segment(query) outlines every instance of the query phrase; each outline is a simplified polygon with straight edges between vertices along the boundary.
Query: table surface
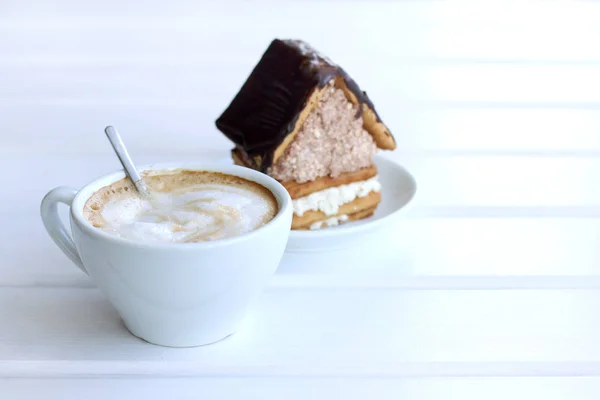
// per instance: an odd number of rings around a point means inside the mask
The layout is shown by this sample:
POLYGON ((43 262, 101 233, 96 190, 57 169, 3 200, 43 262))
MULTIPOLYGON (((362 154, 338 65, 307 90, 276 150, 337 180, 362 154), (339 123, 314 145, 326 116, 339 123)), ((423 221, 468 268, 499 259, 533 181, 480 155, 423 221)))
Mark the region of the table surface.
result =
POLYGON ((285 5, 298 20, 277 19, 284 9, 262 3, 258 7, 238 2, 236 12, 215 3, 195 6, 182 2, 177 12, 154 1, 132 10, 110 0, 101 8, 63 0, 50 7, 41 1, 8 2, 0 17, 0 67, 1 185, 0 232, 0 398, 36 398, 131 398, 285 398, 534 399, 597 399, 600 395, 600 78, 600 49, 588 41, 600 33, 600 4, 525 6, 517 13, 501 7, 459 9, 437 2, 330 3, 314 14, 306 1, 285 5), (239 333, 214 345, 191 349, 171 349, 150 345, 130 335, 109 303, 84 274, 74 268, 48 238, 39 219, 39 202, 46 191, 58 185, 79 186, 119 166, 101 131, 106 124, 118 125, 136 162, 224 159, 231 145, 214 129, 214 122, 272 36, 298 36, 320 44, 323 51, 344 65, 367 90, 398 140, 398 150, 384 155, 407 167, 420 186, 411 211, 385 235, 373 235, 355 248, 323 254, 285 254, 279 269, 239 333), (244 28, 250 13, 257 13, 247 36, 234 35, 219 20, 244 28), (340 33, 327 28, 328 17, 335 14, 352 28, 340 33), (306 28, 303 18, 310 18, 319 28, 306 28), (371 74, 372 60, 378 60, 379 74, 371 74))

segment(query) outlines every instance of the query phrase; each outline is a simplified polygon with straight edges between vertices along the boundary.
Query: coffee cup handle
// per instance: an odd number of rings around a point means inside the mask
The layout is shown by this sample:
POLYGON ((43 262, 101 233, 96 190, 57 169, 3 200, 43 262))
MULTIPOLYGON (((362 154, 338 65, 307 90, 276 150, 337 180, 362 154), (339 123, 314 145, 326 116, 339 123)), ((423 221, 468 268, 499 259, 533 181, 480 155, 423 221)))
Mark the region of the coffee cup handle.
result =
POLYGON ((87 274, 80 257, 75 246, 71 233, 61 220, 58 213, 58 204, 63 203, 70 207, 77 193, 77 190, 67 187, 57 187, 46 194, 41 203, 40 210, 42 220, 46 230, 54 242, 77 267, 87 274))

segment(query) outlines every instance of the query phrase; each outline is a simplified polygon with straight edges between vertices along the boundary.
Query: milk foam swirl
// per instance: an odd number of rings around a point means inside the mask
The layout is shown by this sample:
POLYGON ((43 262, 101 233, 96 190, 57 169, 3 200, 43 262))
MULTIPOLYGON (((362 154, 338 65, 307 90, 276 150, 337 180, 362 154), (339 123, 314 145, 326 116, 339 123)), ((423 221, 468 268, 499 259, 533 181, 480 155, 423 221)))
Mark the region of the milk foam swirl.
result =
POLYGON ((167 192, 153 192, 151 200, 143 199, 131 190, 109 198, 99 210, 102 222, 94 224, 106 232, 120 237, 150 242, 195 242, 219 239, 239 235, 258 228, 274 216, 276 204, 271 198, 249 186, 213 183, 201 183, 192 185, 172 188, 167 192))

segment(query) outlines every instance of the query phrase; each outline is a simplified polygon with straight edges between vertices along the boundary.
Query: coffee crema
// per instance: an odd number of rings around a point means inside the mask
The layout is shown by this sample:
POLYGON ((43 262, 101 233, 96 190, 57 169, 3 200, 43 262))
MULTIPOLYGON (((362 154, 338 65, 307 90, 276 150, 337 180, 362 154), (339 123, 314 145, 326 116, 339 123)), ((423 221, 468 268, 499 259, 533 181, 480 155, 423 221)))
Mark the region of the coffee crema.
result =
POLYGON ((145 199, 140 196, 129 179, 125 178, 99 190, 88 199, 84 206, 84 216, 95 227, 115 236, 147 242, 198 242, 216 240, 244 234, 260 227, 274 218, 278 211, 278 204, 273 194, 260 184, 236 176, 215 172, 184 170, 147 171, 142 175, 151 195, 150 199, 145 199))

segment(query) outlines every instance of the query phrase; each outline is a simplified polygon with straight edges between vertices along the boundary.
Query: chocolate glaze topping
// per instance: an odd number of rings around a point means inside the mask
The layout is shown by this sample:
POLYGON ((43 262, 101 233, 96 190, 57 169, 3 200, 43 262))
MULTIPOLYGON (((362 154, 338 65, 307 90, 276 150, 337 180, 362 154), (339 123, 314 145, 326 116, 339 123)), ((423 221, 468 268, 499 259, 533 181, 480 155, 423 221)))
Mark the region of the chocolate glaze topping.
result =
POLYGON ((254 167, 264 172, 271 166, 275 150, 294 129, 297 118, 305 106, 314 89, 323 87, 332 79, 339 77, 343 79, 348 89, 355 95, 362 107, 365 103, 381 121, 367 95, 343 69, 302 41, 274 39, 271 43, 231 103, 216 121, 217 128, 251 158, 254 167))

